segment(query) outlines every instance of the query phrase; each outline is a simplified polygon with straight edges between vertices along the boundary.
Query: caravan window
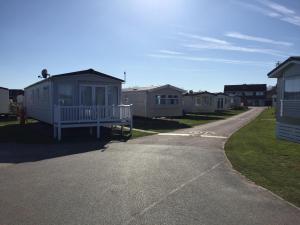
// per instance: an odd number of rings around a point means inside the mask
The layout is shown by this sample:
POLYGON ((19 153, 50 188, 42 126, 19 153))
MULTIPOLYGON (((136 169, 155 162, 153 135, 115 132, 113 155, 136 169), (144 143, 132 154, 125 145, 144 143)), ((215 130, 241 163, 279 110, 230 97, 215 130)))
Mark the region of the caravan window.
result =
POLYGON ((118 105, 118 99, 119 95, 118 94, 118 87, 116 86, 109 86, 108 89, 108 105, 118 105))
POLYGON ((175 105, 179 104, 179 99, 177 95, 157 95, 156 94, 155 99, 156 104, 161 105, 175 105))
POLYGON ((212 96, 203 96, 203 104, 207 105, 208 106, 212 105, 212 96))
POLYGON ((178 104, 179 103, 178 96, 176 95, 168 95, 168 104, 175 105, 173 104, 178 104))
POLYGON ((69 106, 73 105, 73 86, 70 84, 59 84, 58 87, 58 101, 60 105, 69 106))
POLYGON ((287 78, 285 81, 285 87, 284 98, 288 100, 300 100, 300 76, 294 76, 296 77, 287 78))
POLYGON ((161 105, 167 104, 166 103, 166 96, 164 95, 157 95, 156 94, 155 99, 156 104, 161 105))
POLYGON ((196 100, 195 105, 199 106, 201 105, 205 106, 203 105, 212 105, 212 97, 210 96, 199 96, 195 98, 197 99, 196 100))
POLYGON ((179 104, 179 99, 177 95, 172 96, 174 97, 174 104, 179 104))
POLYGON ((202 103, 201 98, 202 97, 197 96, 199 97, 196 97, 195 101, 195 105, 199 106, 200 104, 201 106, 201 101, 202 103))

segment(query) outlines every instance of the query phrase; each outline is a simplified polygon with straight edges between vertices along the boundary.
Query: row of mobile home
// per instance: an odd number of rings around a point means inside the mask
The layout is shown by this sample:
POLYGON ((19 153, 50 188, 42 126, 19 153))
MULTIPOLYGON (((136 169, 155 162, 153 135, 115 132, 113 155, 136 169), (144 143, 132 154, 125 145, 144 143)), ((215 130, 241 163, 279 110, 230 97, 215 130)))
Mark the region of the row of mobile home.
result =
POLYGON ((214 112, 216 109, 215 98, 215 94, 207 92, 191 92, 193 93, 188 93, 184 94, 183 100, 184 110, 186 112, 196 113, 205 112, 214 112))
POLYGON ((233 97, 231 97, 223 93, 211 93, 206 91, 204 92, 200 92, 188 93, 184 94, 183 101, 183 107, 185 112, 190 113, 212 112, 224 110, 228 110, 229 108, 234 107, 235 102, 232 102, 233 97))
MULTIPOLYGON (((122 84, 124 81, 118 78, 89 69, 87 70, 51 76, 40 81, 25 88, 25 105, 27 109, 27 116, 53 125, 55 137, 61 138, 61 129, 72 127, 97 127, 97 136, 100 137, 100 127, 114 124, 123 126, 128 125, 132 128, 132 115, 147 117, 180 116, 185 112, 213 112, 219 110, 227 110, 227 109, 245 105, 245 99, 241 99, 241 95, 248 97, 246 104, 262 105, 265 98, 265 85, 253 85, 225 86, 225 93, 211 93, 207 92, 187 93, 183 89, 170 85, 141 88, 132 88, 122 89, 122 84)), ((280 64, 267 75, 271 78, 277 78, 277 96, 273 103, 276 104, 277 137, 300 142, 300 57, 291 57, 280 64)), ((0 113, 5 113, 8 111, 9 91, 5 88, 0 88, 0 113)))
POLYGON ((174 86, 170 85, 165 85, 161 86, 140 87, 134 88, 127 88, 122 90, 122 100, 123 104, 132 104, 133 108, 133 115, 136 116, 152 118, 154 117, 181 116, 183 113, 183 106, 182 102, 184 90, 174 86))
POLYGON ((156 117, 160 117, 181 116, 185 113, 192 113, 211 112, 227 110, 241 104, 240 98, 237 96, 230 96, 223 93, 197 92, 186 93, 186 91, 180 88, 168 84, 161 86, 140 87, 132 88, 127 88, 122 90, 122 100, 123 104, 132 104, 134 116, 146 117, 151 118, 156 117))
POLYGON ((154 86, 139 88, 127 88, 122 90, 122 86, 123 80, 91 69, 80 71, 49 76, 25 88, 25 104, 27 116, 52 125, 54 137, 60 140, 62 135, 62 129, 76 127, 96 127, 97 131, 97 137, 100 137, 100 127, 117 125, 122 126, 129 126, 131 131, 132 125, 132 117, 137 116, 150 118, 157 117, 167 117, 182 116, 184 112, 213 112, 217 110, 226 110, 230 108, 230 97, 223 93, 218 93, 214 94, 207 92, 191 94, 186 94, 185 90, 168 84, 161 86, 154 86))

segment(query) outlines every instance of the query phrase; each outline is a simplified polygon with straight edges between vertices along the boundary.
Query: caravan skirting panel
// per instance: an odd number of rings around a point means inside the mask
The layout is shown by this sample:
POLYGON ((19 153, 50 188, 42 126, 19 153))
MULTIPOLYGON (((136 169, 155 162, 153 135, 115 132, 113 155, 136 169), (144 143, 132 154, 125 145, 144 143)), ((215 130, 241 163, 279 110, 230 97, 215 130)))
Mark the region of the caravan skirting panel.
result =
POLYGON ((295 142, 300 143, 300 126, 293 125, 284 123, 280 123, 278 122, 276 126, 276 133, 278 138, 287 140, 295 142))

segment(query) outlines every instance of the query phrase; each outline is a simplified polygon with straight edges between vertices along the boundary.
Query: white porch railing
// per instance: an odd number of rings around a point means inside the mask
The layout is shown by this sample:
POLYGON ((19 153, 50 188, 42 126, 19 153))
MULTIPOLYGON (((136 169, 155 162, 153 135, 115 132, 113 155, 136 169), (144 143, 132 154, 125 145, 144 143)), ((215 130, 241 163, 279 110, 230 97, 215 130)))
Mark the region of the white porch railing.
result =
POLYGON ((128 120, 128 121, 132 119, 131 105, 103 106, 66 106, 54 105, 54 123, 64 123, 64 124, 68 123, 72 124, 73 123, 98 123, 105 122, 124 121, 128 120))
POLYGON ((54 122, 53 126, 54 130, 54 137, 61 141, 61 132, 62 128, 75 127, 97 127, 97 138, 100 138, 100 127, 104 125, 114 124, 122 126, 122 131, 124 125, 130 125, 130 134, 132 130, 132 105, 102 106, 66 106, 54 105, 54 122))
POLYGON ((299 118, 300 116, 300 100, 280 100, 280 116, 282 117, 286 117, 299 118))

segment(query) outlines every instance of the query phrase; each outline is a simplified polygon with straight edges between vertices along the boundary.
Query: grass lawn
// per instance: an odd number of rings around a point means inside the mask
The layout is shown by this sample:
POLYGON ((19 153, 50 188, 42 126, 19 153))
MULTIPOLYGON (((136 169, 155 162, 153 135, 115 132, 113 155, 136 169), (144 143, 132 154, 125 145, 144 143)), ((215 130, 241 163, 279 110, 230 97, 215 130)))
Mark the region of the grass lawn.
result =
POLYGON ((144 118, 138 117, 134 117, 133 122, 133 127, 138 129, 147 130, 158 132, 167 132, 172 131, 177 129, 188 128, 198 125, 204 124, 215 121, 225 119, 229 117, 233 116, 246 111, 246 109, 242 110, 231 110, 219 112, 210 113, 188 114, 181 117, 162 118, 154 119, 144 118))
POLYGON ((133 130, 132 133, 132 138, 131 136, 132 139, 146 136, 153 135, 152 133, 143 132, 141 131, 133 130))
MULTIPOLYGON (((40 144, 49 144, 58 142, 53 138, 53 129, 50 125, 43 123, 30 119, 28 120, 26 125, 21 126, 18 121, 14 118, 0 118, 0 143, 7 142, 17 143, 40 144)), ((63 129, 63 142, 73 142, 92 141, 96 141, 95 135, 91 136, 89 132, 88 128, 75 128, 71 129, 63 129)), ((121 136, 117 128, 111 132, 105 129, 101 132, 103 133, 102 140, 106 141, 113 140, 125 140, 129 138, 121 136)), ((151 134, 145 132, 133 130, 131 138, 136 138, 144 136, 151 135, 151 134)))
POLYGON ((234 168, 256 183, 268 189, 289 201, 300 207, 300 144, 290 142, 276 139, 275 136, 275 118, 273 109, 267 109, 257 118, 252 122, 244 127, 234 134, 232 136, 226 144, 225 149, 228 158, 231 162, 234 168))

